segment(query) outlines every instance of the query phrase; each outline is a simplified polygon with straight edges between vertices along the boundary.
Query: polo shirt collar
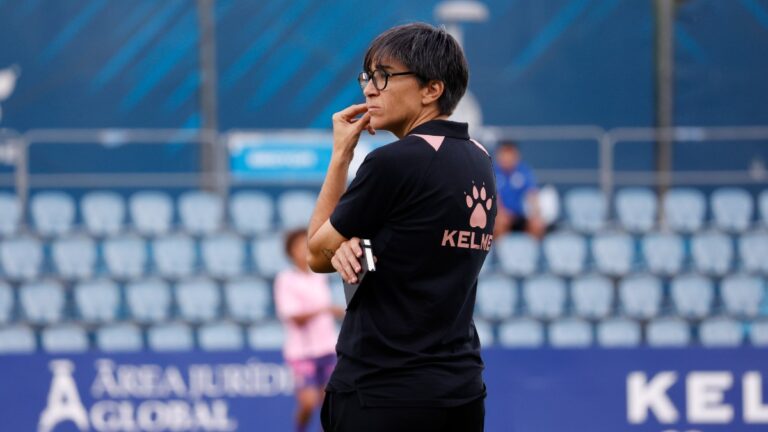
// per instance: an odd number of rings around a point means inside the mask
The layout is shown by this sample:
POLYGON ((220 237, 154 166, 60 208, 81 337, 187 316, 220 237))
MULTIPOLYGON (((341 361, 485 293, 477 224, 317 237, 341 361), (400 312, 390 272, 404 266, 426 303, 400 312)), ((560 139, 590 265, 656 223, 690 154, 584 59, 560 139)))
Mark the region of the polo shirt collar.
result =
POLYGON ((468 124, 446 120, 431 120, 416 127, 407 134, 410 135, 432 135, 450 137, 465 140, 469 140, 468 128, 468 124))

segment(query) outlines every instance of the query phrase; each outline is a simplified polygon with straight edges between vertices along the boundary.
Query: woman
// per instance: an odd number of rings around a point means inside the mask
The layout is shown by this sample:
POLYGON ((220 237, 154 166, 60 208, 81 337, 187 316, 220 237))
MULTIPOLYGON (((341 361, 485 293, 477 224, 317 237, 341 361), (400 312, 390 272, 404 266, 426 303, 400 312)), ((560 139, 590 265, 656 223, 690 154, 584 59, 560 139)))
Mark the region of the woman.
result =
POLYGON ((336 335, 333 317, 343 317, 344 310, 331 304, 331 295, 326 277, 311 272, 307 263, 307 248, 306 233, 303 229, 289 232, 285 241, 285 250, 294 267, 277 274, 274 291, 277 315, 283 321, 286 331, 286 339, 284 347, 284 357, 293 372, 298 406, 295 417, 296 431, 304 431, 309 423, 312 413, 322 400, 324 389, 336 361, 335 351, 336 335))

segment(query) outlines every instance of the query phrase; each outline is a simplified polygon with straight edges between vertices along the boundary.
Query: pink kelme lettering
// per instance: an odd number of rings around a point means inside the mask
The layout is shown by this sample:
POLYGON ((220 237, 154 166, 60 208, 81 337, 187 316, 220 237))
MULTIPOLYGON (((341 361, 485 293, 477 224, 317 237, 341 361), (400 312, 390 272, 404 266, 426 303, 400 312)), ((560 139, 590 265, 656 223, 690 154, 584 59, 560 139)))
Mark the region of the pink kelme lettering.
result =
POLYGON ((448 245, 452 247, 456 247, 454 236, 456 235, 457 231, 455 230, 451 231, 447 230, 444 231, 443 239, 441 245, 444 246, 448 245))
POLYGON ((492 234, 486 234, 473 231, 449 230, 445 230, 442 239, 441 246, 453 247, 466 249, 490 251, 490 249, 493 237, 492 234), (477 239, 479 239, 480 243, 477 243, 477 239))
POLYGON ((457 246, 461 248, 469 248, 469 244, 467 241, 470 234, 470 232, 466 231, 459 231, 459 234, 457 246))

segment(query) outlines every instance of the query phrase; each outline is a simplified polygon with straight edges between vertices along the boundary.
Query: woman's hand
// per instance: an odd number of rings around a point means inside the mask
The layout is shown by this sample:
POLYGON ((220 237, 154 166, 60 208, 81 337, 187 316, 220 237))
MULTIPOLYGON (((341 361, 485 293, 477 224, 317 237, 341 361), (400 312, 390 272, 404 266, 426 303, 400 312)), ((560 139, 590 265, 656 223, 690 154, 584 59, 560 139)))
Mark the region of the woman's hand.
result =
POLYGON ((370 115, 367 111, 366 104, 352 105, 341 111, 333 114, 333 153, 347 161, 351 161, 354 154, 354 150, 358 142, 361 132, 367 129, 370 134, 376 134, 370 123, 370 115), (357 118, 361 113, 361 117, 357 118))
POLYGON ((351 239, 344 242, 339 246, 331 260, 331 264, 345 282, 354 284, 358 282, 357 275, 361 270, 361 266, 359 258, 363 253, 360 243, 359 237, 352 237, 351 239))

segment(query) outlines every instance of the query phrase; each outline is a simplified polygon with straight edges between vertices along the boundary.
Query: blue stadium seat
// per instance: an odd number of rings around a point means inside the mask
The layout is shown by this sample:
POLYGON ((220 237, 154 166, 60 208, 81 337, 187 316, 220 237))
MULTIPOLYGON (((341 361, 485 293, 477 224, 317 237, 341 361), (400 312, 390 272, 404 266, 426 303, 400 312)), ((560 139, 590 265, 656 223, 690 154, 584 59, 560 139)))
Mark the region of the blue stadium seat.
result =
POLYGON ((202 240, 202 254, 203 262, 209 275, 215 278, 227 279, 239 276, 244 273, 245 258, 245 245, 241 238, 233 234, 218 234, 207 237, 202 240))
POLYGON ((130 323, 118 323, 99 328, 96 332, 96 346, 101 350, 107 352, 136 352, 143 350, 143 340, 142 333, 138 326, 130 323))
POLYGON ((625 188, 618 191, 615 198, 615 207, 618 218, 622 227, 629 232, 636 233, 645 233, 651 231, 655 225, 657 214, 658 201, 655 193, 647 188, 625 188))
POLYGON ((194 339, 192 330, 190 326, 184 323, 167 323, 155 325, 149 328, 147 334, 148 347, 151 350, 159 352, 176 351, 189 351, 194 349, 194 339))
POLYGON ((599 189, 593 188, 576 188, 567 192, 565 198, 565 209, 572 227, 576 230, 589 233, 593 233, 602 230, 605 226, 607 214, 607 208, 605 196, 599 189))
POLYGON ((529 315, 536 318, 549 319, 555 318, 561 316, 564 310, 566 298, 566 286, 564 281, 557 277, 550 275, 538 275, 530 278, 524 281, 523 288, 523 296, 527 309, 529 315))
POLYGON ((306 191, 290 191, 282 194, 278 199, 277 205, 279 218, 283 229, 288 230, 299 228, 303 228, 307 226, 315 206, 317 198, 317 194, 306 191))
POLYGON ((241 327, 234 323, 228 322, 214 322, 202 325, 198 330, 198 341, 201 349, 208 351, 229 351, 242 349, 244 344, 243 337, 243 333, 241 327))
POLYGON ((622 276, 626 274, 631 270, 634 260, 634 246, 632 238, 628 235, 624 233, 599 233, 594 238, 592 244, 592 254, 596 263, 597 270, 605 274, 613 276, 622 276))
POLYGON ((116 235, 122 230, 125 217, 125 203, 123 197, 114 192, 98 191, 85 194, 81 201, 81 213, 86 227, 90 233, 96 236, 101 236, 116 235))
POLYGON ((278 350, 282 348, 285 340, 285 337, 283 325, 278 321, 269 321, 251 326, 248 330, 248 341, 250 348, 257 350, 278 350))
POLYGON ((60 192, 41 192, 34 195, 31 200, 31 209, 32 217, 36 229, 39 234, 45 236, 52 236, 64 234, 71 231, 75 216, 75 203, 70 195, 60 192))
POLYGON ((130 197, 129 206, 130 214, 132 223, 137 232, 143 235, 153 236, 168 233, 170 230, 173 218, 173 204, 172 200, 168 194, 162 192, 150 191, 142 191, 134 194, 130 197))
POLYGON ((741 235, 739 239, 739 254, 741 263, 744 270, 748 272, 768 274, 768 232, 764 231, 753 231, 741 235))
POLYGON ((288 259, 285 255, 283 234, 271 234, 254 239, 252 243, 252 257, 259 276, 270 278, 274 277, 279 272, 290 267, 290 263, 288 259))
POLYGON ((179 307, 180 317, 184 320, 196 323, 210 321, 218 317, 221 303, 221 297, 219 289, 215 282, 206 278, 197 278, 183 281, 176 284, 176 299, 179 307))
POLYGON ((6 283, 0 279, 0 324, 8 323, 11 319, 13 314, 14 306, 14 296, 13 291, 10 286, 6 283))
POLYGON ((120 294, 118 286, 111 279, 100 279, 79 283, 75 288, 75 299, 78 310, 81 317, 85 322, 92 323, 108 323, 116 320, 120 306, 120 294))
POLYGON ((473 322, 481 347, 486 348, 494 346, 496 342, 496 340, 493 329, 493 325, 486 320, 482 319, 474 318, 473 322))
POLYGON ((689 324, 685 321, 679 318, 673 317, 665 317, 650 321, 646 328, 646 340, 649 346, 658 347, 684 347, 689 345, 691 341, 691 332, 689 324))
POLYGON ((32 280, 37 278, 40 273, 43 257, 43 252, 41 243, 35 238, 27 236, 10 238, 0 242, 0 262, 5 273, 5 278, 13 280, 32 280))
POLYGON ((699 326, 699 340, 701 344, 707 347, 731 347, 740 346, 744 340, 744 329, 740 322, 726 317, 714 317, 701 322, 699 326))
POLYGON ((0 354, 26 354, 34 352, 36 348, 36 341, 34 332, 30 327, 23 325, 15 325, 7 327, 0 327, 0 354))
POLYGON ((147 261, 147 247, 145 242, 141 237, 130 235, 124 235, 122 236, 109 238, 103 242, 103 249, 104 259, 111 277, 119 279, 137 278, 145 274, 147 261))
POLYGON ((689 188, 673 188, 668 191, 663 199, 664 215, 666 226, 676 232, 689 233, 697 231, 702 228, 705 216, 706 206, 706 201, 703 193, 698 190, 689 188))
POLYGON ((156 238, 151 244, 151 248, 155 267, 158 273, 163 277, 173 279, 188 277, 194 274, 196 266, 196 254, 194 242, 192 238, 184 234, 175 234, 171 235, 167 235, 156 238))
POLYGON ((86 279, 93 276, 97 258, 96 244, 90 237, 84 236, 73 236, 58 239, 54 241, 51 248, 53 261, 59 276, 65 279, 86 279))
POLYGON ((764 226, 768 228, 768 188, 760 193, 758 200, 758 204, 762 221, 764 226))
POLYGON ((654 276, 642 274, 636 274, 623 278, 619 284, 619 300, 625 315, 632 318, 643 319, 651 318, 658 315, 662 300, 662 290, 661 281, 654 276))
POLYGON ((26 283, 20 287, 20 302, 23 310, 28 321, 37 324, 49 324, 62 321, 65 303, 64 290, 58 281, 50 280, 26 283))
POLYGON ((253 277, 249 277, 227 282, 225 288, 227 309, 229 313, 230 318, 237 321, 250 322, 254 322, 265 319, 269 316, 269 309, 272 301, 270 288, 264 280, 253 277))
POLYGON ((170 315, 171 295, 170 289, 167 283, 159 279, 148 279, 146 280, 130 282, 126 287, 126 299, 130 312, 134 319, 139 322, 148 323, 166 321, 170 315))
POLYGON ((749 339, 752 345, 756 347, 768 347, 768 320, 764 318, 762 319, 751 323, 749 331, 749 339))
POLYGON ((544 248, 544 252, 550 271, 556 274, 566 276, 574 276, 583 272, 587 255, 587 249, 586 240, 578 234, 566 232, 558 232, 545 237, 543 244, 544 248))
POLYGON ((679 275, 673 279, 671 283, 671 298, 678 315, 685 318, 702 319, 710 314, 714 298, 714 287, 712 282, 709 278, 696 274, 679 275))
POLYGON ((765 299, 765 286, 763 280, 758 277, 745 274, 738 274, 734 275, 730 275, 723 279, 721 283, 721 295, 725 308, 726 313, 733 316, 745 318, 753 318, 757 317, 760 311, 760 307, 765 299))
POLYGON ((605 347, 617 348, 622 347, 635 347, 640 345, 642 338, 640 325, 636 321, 625 318, 612 318, 600 322, 597 326, 597 340, 599 345, 605 347))
POLYGON ((506 274, 519 277, 532 275, 537 270, 540 252, 539 242, 528 234, 514 233, 501 237, 494 245, 501 269, 506 274))
POLYGON ((495 320, 506 319, 512 317, 515 311, 517 303, 517 289, 515 281, 503 275, 497 274, 479 278, 476 299, 476 313, 479 317, 490 320, 495 320))
POLYGON ((549 327, 549 342, 552 347, 561 348, 583 348, 592 345, 593 341, 593 329, 589 322, 576 318, 565 318, 552 322, 549 327))
POLYGON ((730 232, 742 232, 748 229, 751 222, 754 209, 754 204, 751 195, 744 189, 727 187, 717 189, 712 193, 710 206, 713 214, 716 227, 722 230, 730 232))
POLYGON ((696 234, 693 236, 691 249, 695 268, 704 274, 718 276, 723 276, 731 269, 734 252, 733 244, 730 237, 720 232, 712 231, 696 234))
POLYGON ((20 202, 17 196, 13 194, 2 192, 0 192, 0 237, 5 237, 14 235, 18 232, 21 215, 21 207, 20 202))
POLYGON ((41 340, 41 344, 44 350, 50 353, 75 353, 88 351, 89 346, 88 337, 85 329, 80 326, 73 324, 65 324, 46 328, 42 331, 41 340))
POLYGON ((580 317, 593 319, 607 317, 611 312, 614 294, 611 281, 604 276, 594 274, 576 277, 571 283, 571 297, 574 305, 575 313, 580 317))
POLYGON ((241 191, 232 195, 229 202, 230 213, 233 225, 238 234, 250 236, 268 232, 273 228, 274 206, 272 199, 266 193, 251 191, 241 191))
POLYGON ((542 346, 544 343, 544 329, 542 325, 539 321, 528 318, 521 318, 506 321, 500 324, 498 330, 498 341, 501 346, 511 348, 533 348, 542 346))
POLYGON ((219 230, 222 226, 224 209, 221 197, 211 192, 197 191, 192 191, 183 193, 179 198, 178 206, 181 223, 185 230, 194 235, 202 235, 211 234, 219 230))
POLYGON ((652 233, 643 237, 641 245, 643 253, 643 257, 648 271, 654 274, 664 276, 673 276, 681 271, 685 255, 684 252, 683 240, 678 235, 670 233, 652 233))

